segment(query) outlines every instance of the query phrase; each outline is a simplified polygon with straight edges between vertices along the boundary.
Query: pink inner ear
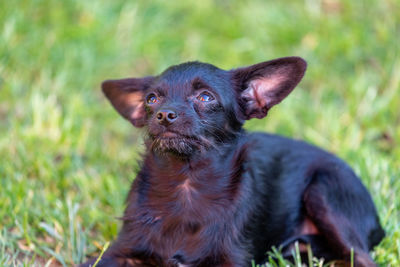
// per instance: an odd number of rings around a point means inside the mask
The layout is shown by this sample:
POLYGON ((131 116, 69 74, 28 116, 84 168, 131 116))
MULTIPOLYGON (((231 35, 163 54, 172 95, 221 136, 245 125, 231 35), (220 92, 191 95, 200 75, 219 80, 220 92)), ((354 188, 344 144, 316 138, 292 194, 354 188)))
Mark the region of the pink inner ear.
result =
POLYGON ((306 62, 302 59, 298 57, 286 57, 264 62, 243 68, 233 70, 233 79, 240 93, 241 98, 241 102, 246 119, 255 118, 262 118, 266 116, 271 107, 281 102, 296 86, 300 81, 304 74, 306 67, 306 62), (244 83, 247 87, 243 88, 244 83))
POLYGON ((145 120, 145 112, 142 93, 141 91, 131 92, 126 92, 118 90, 113 94, 109 94, 109 98, 113 105, 121 115, 133 123, 137 127, 143 127, 145 120))
POLYGON ((131 119, 135 121, 143 119, 143 118, 145 115, 144 109, 144 105, 143 103, 139 103, 133 111, 131 115, 131 119))
POLYGON ((144 110, 144 106, 142 98, 142 93, 140 92, 133 92, 126 94, 124 97, 125 104, 129 107, 131 107, 130 114, 128 114, 129 118, 130 119, 134 121, 138 120, 143 118, 144 116, 145 111, 144 110))
POLYGON ((279 95, 279 90, 280 86, 285 80, 285 75, 271 75, 273 76, 261 77, 250 82, 247 89, 242 92, 242 97, 247 101, 248 105, 252 105, 252 108, 256 108, 260 110, 264 108, 269 108, 276 104, 280 102, 279 95))

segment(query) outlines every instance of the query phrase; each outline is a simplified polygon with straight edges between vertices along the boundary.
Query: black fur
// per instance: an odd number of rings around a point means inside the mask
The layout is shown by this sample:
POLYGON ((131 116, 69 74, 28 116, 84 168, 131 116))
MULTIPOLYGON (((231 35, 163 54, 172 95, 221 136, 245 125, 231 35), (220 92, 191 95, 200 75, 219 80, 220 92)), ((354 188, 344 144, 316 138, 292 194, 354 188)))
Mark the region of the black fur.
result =
MULTIPOLYGON (((103 83, 103 91, 117 111, 137 127, 146 127, 146 153, 143 159, 142 167, 131 187, 123 220, 123 226, 116 240, 103 257, 98 266, 249 266, 252 259, 261 265, 266 259, 266 253, 272 246, 281 247, 284 255, 290 257, 294 241, 311 244, 315 255, 330 260, 342 260, 347 265, 350 260, 350 250, 354 249, 356 266, 370 266, 374 264, 368 253, 384 236, 374 205, 368 192, 348 165, 333 155, 306 143, 270 134, 256 133, 248 134, 241 128, 246 119, 265 117, 270 108, 284 99, 295 87, 304 75, 306 64, 301 58, 289 57, 260 63, 252 66, 225 71, 206 63, 191 62, 171 67, 158 76, 107 81, 103 83)), ((88 266, 95 261, 91 260, 80 266, 88 266)))

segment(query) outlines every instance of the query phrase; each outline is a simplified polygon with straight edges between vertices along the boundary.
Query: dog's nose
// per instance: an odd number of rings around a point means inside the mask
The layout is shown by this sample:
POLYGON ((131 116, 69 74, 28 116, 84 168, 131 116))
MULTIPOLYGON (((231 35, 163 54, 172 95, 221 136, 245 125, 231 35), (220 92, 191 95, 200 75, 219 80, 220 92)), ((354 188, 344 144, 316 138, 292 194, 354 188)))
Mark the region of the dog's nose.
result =
POLYGON ((178 116, 176 112, 170 109, 163 109, 159 111, 158 111, 156 115, 156 117, 159 123, 162 124, 171 124, 176 120, 178 116))

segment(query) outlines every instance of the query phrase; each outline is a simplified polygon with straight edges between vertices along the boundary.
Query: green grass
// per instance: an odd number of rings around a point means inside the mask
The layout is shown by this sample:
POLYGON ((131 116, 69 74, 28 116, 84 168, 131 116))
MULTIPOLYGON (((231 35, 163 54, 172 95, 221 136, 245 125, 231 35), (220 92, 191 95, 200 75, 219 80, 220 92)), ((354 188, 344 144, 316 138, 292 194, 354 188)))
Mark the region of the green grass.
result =
POLYGON ((286 1, 210 1, 101 1, 17 0, 0 2, 0 266, 49 266, 56 263, 67 266, 83 261, 87 255, 99 255, 103 246, 116 236, 120 224, 116 217, 122 214, 125 196, 135 173, 138 159, 142 150, 141 133, 117 115, 101 94, 99 84, 103 79, 154 74, 173 64, 195 59, 212 63, 223 68, 239 67, 282 56, 299 55, 310 63, 305 79, 289 98, 272 110, 266 119, 248 121, 246 129, 273 132, 311 142, 337 154, 352 165, 370 191, 388 235, 371 255, 382 266, 400 266, 400 85, 400 4, 398 0, 354 1, 324 0, 286 1))

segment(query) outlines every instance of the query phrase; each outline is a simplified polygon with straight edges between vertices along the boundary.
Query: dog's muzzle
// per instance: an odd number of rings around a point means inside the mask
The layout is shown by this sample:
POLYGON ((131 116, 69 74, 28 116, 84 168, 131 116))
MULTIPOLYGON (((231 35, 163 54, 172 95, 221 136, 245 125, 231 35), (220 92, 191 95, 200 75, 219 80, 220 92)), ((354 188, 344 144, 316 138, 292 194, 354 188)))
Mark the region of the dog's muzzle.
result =
POLYGON ((187 156, 192 154, 201 147, 201 145, 198 139, 194 137, 181 135, 181 134, 173 132, 165 132, 152 138, 152 147, 151 145, 152 150, 156 152, 167 153, 173 153, 187 156))

